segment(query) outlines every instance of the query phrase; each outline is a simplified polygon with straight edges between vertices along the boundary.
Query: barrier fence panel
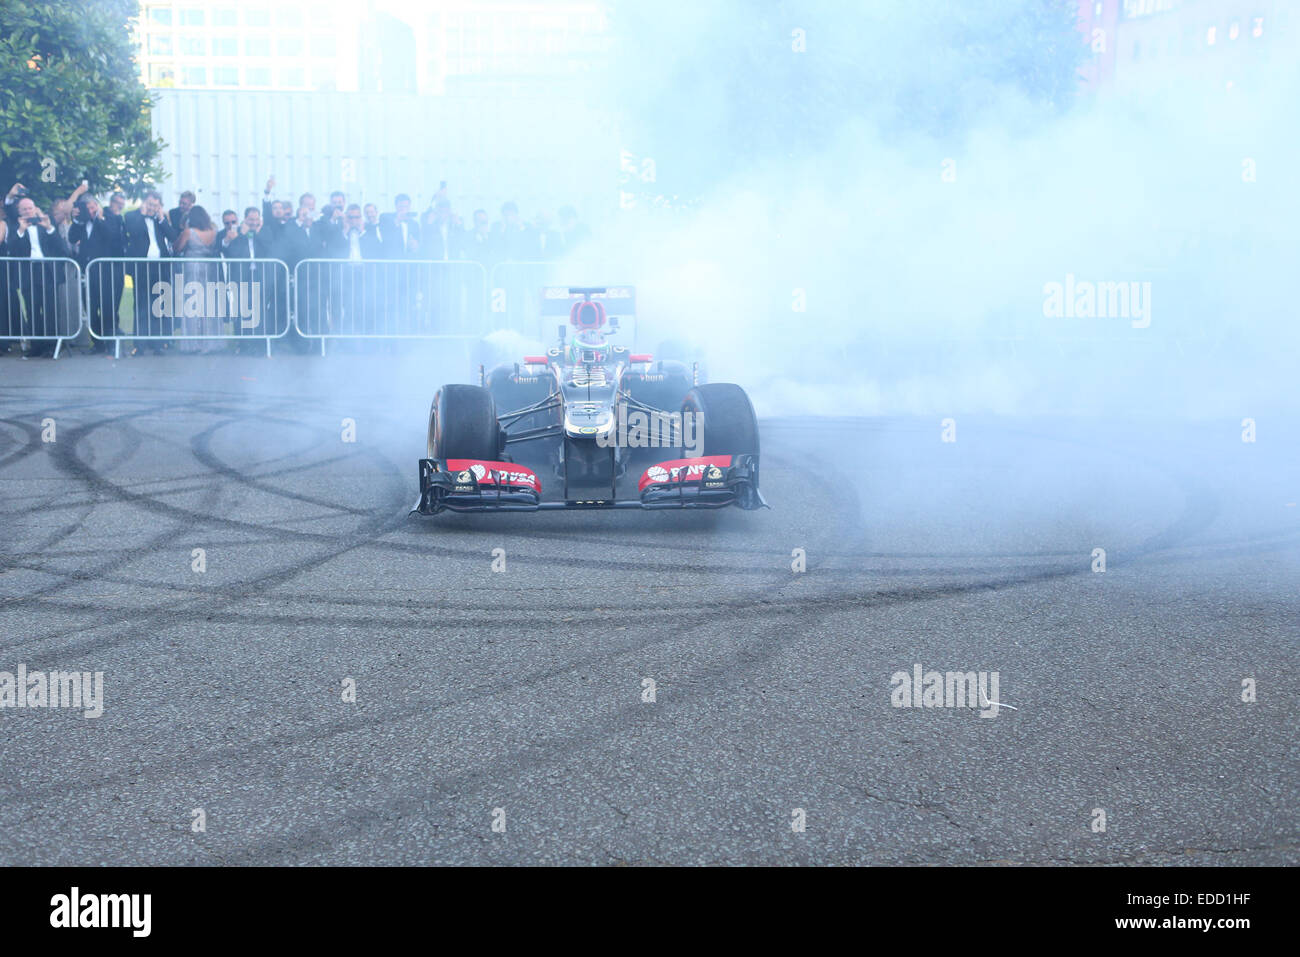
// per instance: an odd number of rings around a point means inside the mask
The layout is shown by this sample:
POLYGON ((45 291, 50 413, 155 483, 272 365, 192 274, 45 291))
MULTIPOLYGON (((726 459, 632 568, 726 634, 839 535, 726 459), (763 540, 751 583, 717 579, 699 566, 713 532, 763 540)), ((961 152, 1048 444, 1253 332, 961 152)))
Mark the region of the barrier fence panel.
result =
POLYGON ((53 355, 58 356, 64 341, 77 337, 82 323, 80 267, 73 259, 60 257, 42 258, 0 258, 0 340, 27 340, 35 342, 54 342, 53 355))
POLYGON ((320 339, 323 354, 327 338, 404 338, 417 339, 476 338, 485 332, 487 274, 481 263, 470 261, 397 260, 341 260, 307 259, 298 263, 294 271, 294 329, 303 337, 320 339))
POLYGON ((173 341, 178 352, 224 352, 229 341, 264 341, 269 356, 271 339, 285 337, 291 326, 288 266, 280 260, 184 257, 167 259, 103 258, 89 261, 86 271, 86 313, 89 332, 94 339, 114 342, 115 354, 120 355, 122 342, 128 339, 155 349, 173 341))

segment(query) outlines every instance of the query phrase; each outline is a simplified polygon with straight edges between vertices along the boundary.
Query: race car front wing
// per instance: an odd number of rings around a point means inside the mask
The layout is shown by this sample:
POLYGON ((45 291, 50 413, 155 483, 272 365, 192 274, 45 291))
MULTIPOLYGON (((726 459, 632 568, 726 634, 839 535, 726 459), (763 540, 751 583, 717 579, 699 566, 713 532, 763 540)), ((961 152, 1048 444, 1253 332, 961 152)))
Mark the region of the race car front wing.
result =
POLYGON ((637 499, 541 501, 541 482, 533 471, 516 463, 470 460, 419 459, 420 497, 411 514, 433 515, 443 511, 469 512, 542 511, 580 509, 716 509, 733 505, 748 510, 769 507, 758 489, 758 455, 729 455, 673 460, 648 467, 639 482, 637 499))

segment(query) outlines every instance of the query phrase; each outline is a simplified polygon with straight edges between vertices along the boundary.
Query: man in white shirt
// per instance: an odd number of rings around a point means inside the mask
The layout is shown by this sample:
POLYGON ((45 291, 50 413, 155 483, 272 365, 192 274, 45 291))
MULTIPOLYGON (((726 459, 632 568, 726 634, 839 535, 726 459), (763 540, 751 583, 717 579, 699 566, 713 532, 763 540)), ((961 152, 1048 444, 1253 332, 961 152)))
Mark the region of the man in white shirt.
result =
POLYGON ((33 338, 28 356, 52 355, 54 347, 51 337, 75 335, 73 316, 66 309, 68 299, 62 293, 70 264, 50 261, 71 256, 67 245, 48 215, 39 209, 30 197, 24 195, 16 201, 16 226, 6 242, 8 258, 26 261, 16 264, 18 290, 26 305, 28 324, 25 334, 33 338))
MULTIPOLYGON (((130 266, 134 289, 135 333, 140 335, 161 336, 171 335, 172 319, 152 317, 150 307, 151 288, 160 280, 173 281, 171 265, 160 261, 170 258, 176 235, 163 208, 160 193, 151 189, 145 193, 140 209, 125 213, 126 256, 140 261, 130 266), (160 260, 156 264, 149 260, 160 260)), ((159 355, 167 343, 163 338, 141 340, 135 351, 140 352, 141 346, 159 355)))

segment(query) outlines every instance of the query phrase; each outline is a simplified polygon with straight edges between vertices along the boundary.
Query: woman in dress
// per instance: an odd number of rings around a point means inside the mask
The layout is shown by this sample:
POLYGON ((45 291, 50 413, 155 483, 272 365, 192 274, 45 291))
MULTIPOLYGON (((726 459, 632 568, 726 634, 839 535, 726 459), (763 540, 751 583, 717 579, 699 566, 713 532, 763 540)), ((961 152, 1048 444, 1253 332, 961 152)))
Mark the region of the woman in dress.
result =
MULTIPOLYGON (((185 262, 182 269, 183 293, 187 292, 190 283, 198 282, 202 290, 202 314, 198 316, 185 315, 182 324, 185 337, 212 336, 221 336, 224 332, 222 315, 210 315, 210 304, 215 304, 215 297, 208 291, 214 287, 208 284, 221 280, 219 262, 185 262)), ((189 212, 186 225, 177 240, 174 251, 183 258, 199 260, 217 258, 216 229, 204 207, 195 205, 189 212)), ((220 351, 224 345, 219 339, 207 340, 192 338, 184 338, 179 341, 177 350, 185 352, 205 352, 220 351)), ((188 305, 191 297, 187 294, 182 299, 188 305)))

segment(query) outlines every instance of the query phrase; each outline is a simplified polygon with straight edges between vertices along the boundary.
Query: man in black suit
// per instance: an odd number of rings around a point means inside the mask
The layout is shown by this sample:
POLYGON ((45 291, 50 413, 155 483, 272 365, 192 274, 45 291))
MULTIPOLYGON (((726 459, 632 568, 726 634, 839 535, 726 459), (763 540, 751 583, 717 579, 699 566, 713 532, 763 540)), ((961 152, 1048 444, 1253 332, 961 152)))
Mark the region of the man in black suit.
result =
POLYGON ((13 235, 18 223, 16 202, 27 193, 22 183, 14 183, 4 198, 4 215, 0 222, 0 354, 6 353, 11 346, 3 337, 19 338, 22 334, 21 321, 22 316, 18 290, 18 274, 20 267, 16 264, 8 262, 8 240, 13 235))
MULTIPOLYGON (((420 227, 417 217, 411 213, 411 199, 406 193, 396 195, 394 212, 380 216, 378 231, 383 238, 385 259, 398 260, 415 259, 420 257, 420 227)), ((395 264, 387 268, 387 282, 391 284, 389 303, 391 310, 389 332, 403 332, 413 312, 418 284, 416 280, 416 267, 395 264)))
POLYGON ((497 254, 502 261, 527 262, 535 261, 539 252, 539 244, 535 233, 521 217, 516 203, 508 201, 501 206, 501 220, 493 226, 493 239, 497 254))
POLYGON ((411 214, 411 201, 409 196, 405 193, 396 195, 395 204, 395 212, 383 214, 379 220, 379 227, 384 237, 387 258, 396 259, 417 258, 420 246, 420 228, 417 218, 411 214))
MULTIPOLYGON (((304 260, 321 258, 324 253, 324 227, 318 227, 313 220, 313 210, 306 205, 301 205, 295 222, 285 226, 272 245, 272 256, 285 262, 294 279, 296 310, 300 331, 312 336, 321 332, 321 319, 324 309, 321 290, 328 290, 328 283, 317 282, 315 274, 320 265, 310 265, 298 272, 297 265, 304 260)), ((300 349, 306 344, 298 343, 300 349)))
POLYGON ((262 230, 268 241, 274 244, 278 239, 283 230, 294 222, 292 201, 286 200, 271 199, 271 194, 275 184, 275 179, 273 175, 268 179, 264 192, 261 206, 262 230))
POLYGON ((186 190, 180 194, 178 206, 169 211, 168 218, 174 232, 178 236, 184 230, 189 212, 196 203, 196 196, 192 191, 186 190))
POLYGON ((227 226, 219 234, 221 254, 224 258, 249 260, 264 258, 271 258, 271 237, 267 234, 261 213, 256 207, 250 206, 245 209, 243 222, 227 226))
MULTIPOLYGON (((461 313, 460 304, 464 294, 464 281, 466 277, 462 267, 447 265, 431 265, 429 269, 425 290, 425 302, 423 312, 426 320, 441 331, 449 331, 451 322, 461 313)), ((464 259, 465 232, 459 218, 454 215, 449 201, 444 198, 436 201, 422 225, 423 248, 422 257, 433 260, 438 264, 464 259)))
POLYGON ((578 215, 573 206, 567 205, 560 208, 558 212, 559 229, 558 236, 562 249, 561 256, 570 253, 590 240, 591 236, 589 228, 579 220, 578 215))
MULTIPOLYGON (((330 202, 314 223, 321 249, 322 258, 342 260, 347 258, 350 248, 350 241, 347 237, 347 210, 345 194, 338 190, 330 194, 330 202)), ((315 268, 320 285, 318 293, 323 308, 328 310, 328 330, 337 335, 344 326, 345 296, 350 296, 356 284, 352 278, 345 279, 345 271, 337 266, 321 264, 315 268)), ((358 220, 361 211, 357 208, 358 220)))
MULTIPOLYGON (((76 205, 68 240, 75 258, 88 278, 87 302, 91 330, 96 337, 121 335, 117 319, 117 311, 124 285, 124 263, 105 263, 95 268, 96 275, 90 279, 89 263, 94 259, 123 257, 125 253, 124 228, 120 217, 107 218, 95 197, 83 197, 76 205)), ((95 338, 92 349, 96 352, 107 351, 107 344, 101 339, 95 338)))
MULTIPOLYGON (((141 208, 124 214, 124 223, 127 257, 144 260, 167 260, 173 255, 172 248, 177 236, 164 212, 160 194, 155 190, 145 192, 141 208)), ((150 304, 153 286, 160 281, 173 282, 172 265, 162 262, 147 262, 129 265, 134 291, 134 334, 142 336, 166 336, 172 333, 173 320, 165 317, 156 318, 151 315, 150 304)), ((154 338, 147 341, 147 348, 155 354, 161 354, 165 340, 154 338)))
POLYGON ((479 262, 489 270, 495 261, 493 237, 487 212, 483 209, 476 209, 473 214, 472 225, 463 238, 464 247, 463 252, 465 258, 479 262))
MULTIPOLYGON (((253 284, 257 283, 262 320, 260 326, 247 328, 247 333, 254 336, 268 335, 275 336, 284 331, 288 320, 287 305, 288 281, 281 268, 274 264, 262 265, 255 260, 272 258, 272 242, 257 206, 249 206, 244 211, 243 221, 217 234, 221 256, 227 260, 227 277, 229 282, 236 283, 241 300, 231 305, 252 304, 253 284)), ((236 309, 231 315, 239 315, 236 309)))
POLYGON ((387 268, 383 264, 367 266, 361 264, 366 261, 386 258, 386 250, 376 226, 365 223, 361 206, 355 203, 346 207, 341 228, 332 234, 328 242, 326 256, 344 261, 338 267, 341 321, 335 323, 334 331, 367 334, 386 331, 385 319, 391 292, 386 288, 387 268))
POLYGON ((66 264, 48 261, 57 257, 69 258, 70 251, 49 216, 39 209, 29 197, 24 196, 14 203, 17 225, 7 238, 7 256, 16 261, 18 289, 27 307, 29 330, 26 334, 34 338, 29 356, 53 355, 53 344, 35 337, 75 336, 75 324, 71 316, 60 315, 59 303, 64 301, 63 288, 68 280, 66 264))
MULTIPOLYGON (((395 269, 403 268, 382 263, 377 263, 365 268, 361 310, 363 331, 371 333, 388 331, 395 297, 395 269)), ((380 222, 381 218, 376 204, 368 203, 362 207, 361 231, 357 241, 362 260, 387 260, 392 252, 380 222)), ((351 226, 344 233, 351 236, 351 226)), ((350 244, 348 258, 353 257, 350 244)))
POLYGON ((9 352, 10 344, 6 338, 18 338, 21 334, 21 313, 17 290, 16 267, 7 262, 9 225, 7 218, 0 217, 0 355, 9 352))

